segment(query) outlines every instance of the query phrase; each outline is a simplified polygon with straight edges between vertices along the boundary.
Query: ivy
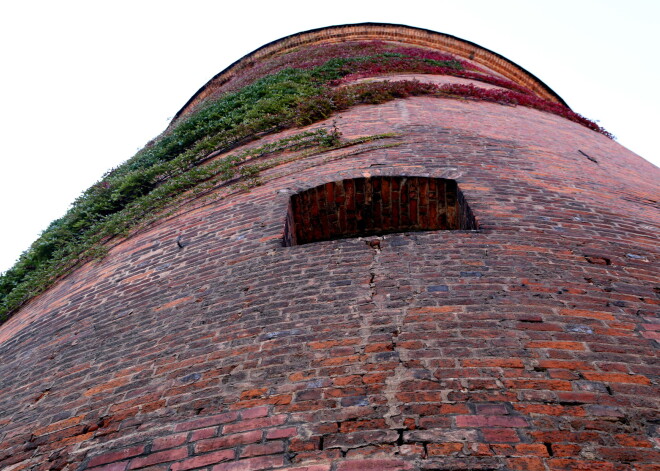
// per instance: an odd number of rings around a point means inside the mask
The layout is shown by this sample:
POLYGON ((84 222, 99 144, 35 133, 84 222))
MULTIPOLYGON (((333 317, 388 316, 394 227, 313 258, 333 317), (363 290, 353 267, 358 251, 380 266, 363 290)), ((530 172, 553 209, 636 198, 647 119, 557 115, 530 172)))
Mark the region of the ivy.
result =
POLYGON ((314 123, 326 119, 339 111, 361 104, 376 104, 399 98, 422 95, 475 99, 529 107, 558 114, 611 137, 606 131, 564 106, 541 99, 523 87, 507 80, 489 75, 473 64, 444 53, 413 47, 403 47, 375 41, 316 46, 265 61, 226 87, 225 92, 200 106, 197 110, 143 149, 121 166, 110 171, 77 199, 64 217, 53 222, 9 270, 0 276, 0 323, 27 300, 46 289, 53 281, 81 262, 105 253, 108 239, 127 234, 162 211, 187 192, 204 191, 219 183, 242 178, 245 189, 259 183, 261 164, 247 164, 260 157, 288 150, 311 148, 327 149, 340 145, 338 132, 322 129, 303 133, 221 158, 216 157, 269 133, 314 123), (497 85, 504 89, 488 90, 469 85, 437 85, 412 81, 356 83, 357 78, 401 72, 455 75, 497 85))

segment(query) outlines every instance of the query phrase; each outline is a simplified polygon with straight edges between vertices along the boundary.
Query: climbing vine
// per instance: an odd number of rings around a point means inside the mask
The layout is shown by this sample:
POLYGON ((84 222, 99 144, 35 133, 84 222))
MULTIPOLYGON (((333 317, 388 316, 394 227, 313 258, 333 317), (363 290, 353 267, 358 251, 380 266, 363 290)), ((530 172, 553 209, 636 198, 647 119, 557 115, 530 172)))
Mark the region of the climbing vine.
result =
POLYGON ((245 165, 247 161, 268 154, 307 147, 332 148, 342 144, 338 132, 324 129, 302 133, 231 155, 232 150, 270 133, 315 123, 356 105, 382 103, 394 99, 422 95, 487 101, 529 107, 557 114, 611 137, 604 129, 562 105, 544 100, 518 84, 489 74, 472 63, 441 52, 374 41, 313 46, 265 61, 226 84, 219 96, 212 97, 118 168, 113 169, 78 198, 65 216, 53 222, 9 270, 0 276, 0 323, 24 302, 45 289, 56 279, 80 262, 105 253, 105 242, 114 237, 126 235, 142 222, 171 204, 172 199, 188 191, 194 191, 210 179, 222 181, 244 178, 246 188, 258 181, 259 166, 245 165), (409 80, 397 81, 356 82, 357 79, 401 72, 455 76, 496 85, 500 89, 486 89, 471 85, 438 85, 409 80))

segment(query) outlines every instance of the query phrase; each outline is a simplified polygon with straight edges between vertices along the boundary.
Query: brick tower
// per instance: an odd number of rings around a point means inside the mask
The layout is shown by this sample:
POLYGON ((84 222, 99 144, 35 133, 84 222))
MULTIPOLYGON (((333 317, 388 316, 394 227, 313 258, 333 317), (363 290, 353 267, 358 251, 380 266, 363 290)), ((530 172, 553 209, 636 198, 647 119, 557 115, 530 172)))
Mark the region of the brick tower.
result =
POLYGON ((657 370, 653 368, 658 336, 657 310, 659 302, 657 189, 658 169, 616 143, 598 126, 575 113, 538 78, 498 54, 456 37, 404 26, 363 23, 308 31, 267 44, 218 74, 189 100, 167 131, 120 168, 108 174, 33 246, 35 263, 9 274, 20 292, 6 289, 7 320, 0 328, 0 468, 7 470, 309 470, 658 470, 657 370), (39 262, 66 253, 49 277, 38 285, 39 262), (81 248, 76 252, 57 237, 66 232, 81 248))

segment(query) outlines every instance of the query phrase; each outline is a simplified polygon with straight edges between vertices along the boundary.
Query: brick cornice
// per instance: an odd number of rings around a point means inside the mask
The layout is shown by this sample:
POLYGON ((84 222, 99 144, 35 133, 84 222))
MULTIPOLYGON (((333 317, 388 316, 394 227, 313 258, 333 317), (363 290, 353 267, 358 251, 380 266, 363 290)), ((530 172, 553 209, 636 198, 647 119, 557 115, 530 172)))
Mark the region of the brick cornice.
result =
POLYGON ((540 97, 567 106, 563 99, 535 76, 518 65, 498 54, 471 42, 453 36, 424 29, 401 25, 374 23, 360 23, 362 24, 341 25, 315 29, 285 37, 267 44, 238 60, 215 76, 194 94, 175 116, 172 123, 193 110, 197 104, 213 94, 224 84, 250 67, 256 62, 278 55, 287 53, 299 47, 350 41, 378 40, 398 42, 431 48, 451 53, 470 60, 487 68, 531 90, 540 97))

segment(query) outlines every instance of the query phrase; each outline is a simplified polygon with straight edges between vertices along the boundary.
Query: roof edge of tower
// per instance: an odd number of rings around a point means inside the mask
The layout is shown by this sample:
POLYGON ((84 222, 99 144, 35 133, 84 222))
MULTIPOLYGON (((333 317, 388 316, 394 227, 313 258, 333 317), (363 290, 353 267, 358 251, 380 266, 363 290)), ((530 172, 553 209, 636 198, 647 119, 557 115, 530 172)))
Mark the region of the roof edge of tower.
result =
POLYGON ((171 124, 190 112, 197 105, 234 76, 255 62, 277 54, 281 54, 302 46, 345 41, 372 40, 391 40, 438 49, 464 57, 485 66, 511 80, 528 88, 542 98, 555 102, 570 108, 562 98, 541 80, 525 69, 501 55, 470 41, 447 34, 421 28, 398 24, 366 22, 317 28, 289 35, 266 44, 239 59, 217 74, 196 92, 176 114, 172 120, 171 124))

